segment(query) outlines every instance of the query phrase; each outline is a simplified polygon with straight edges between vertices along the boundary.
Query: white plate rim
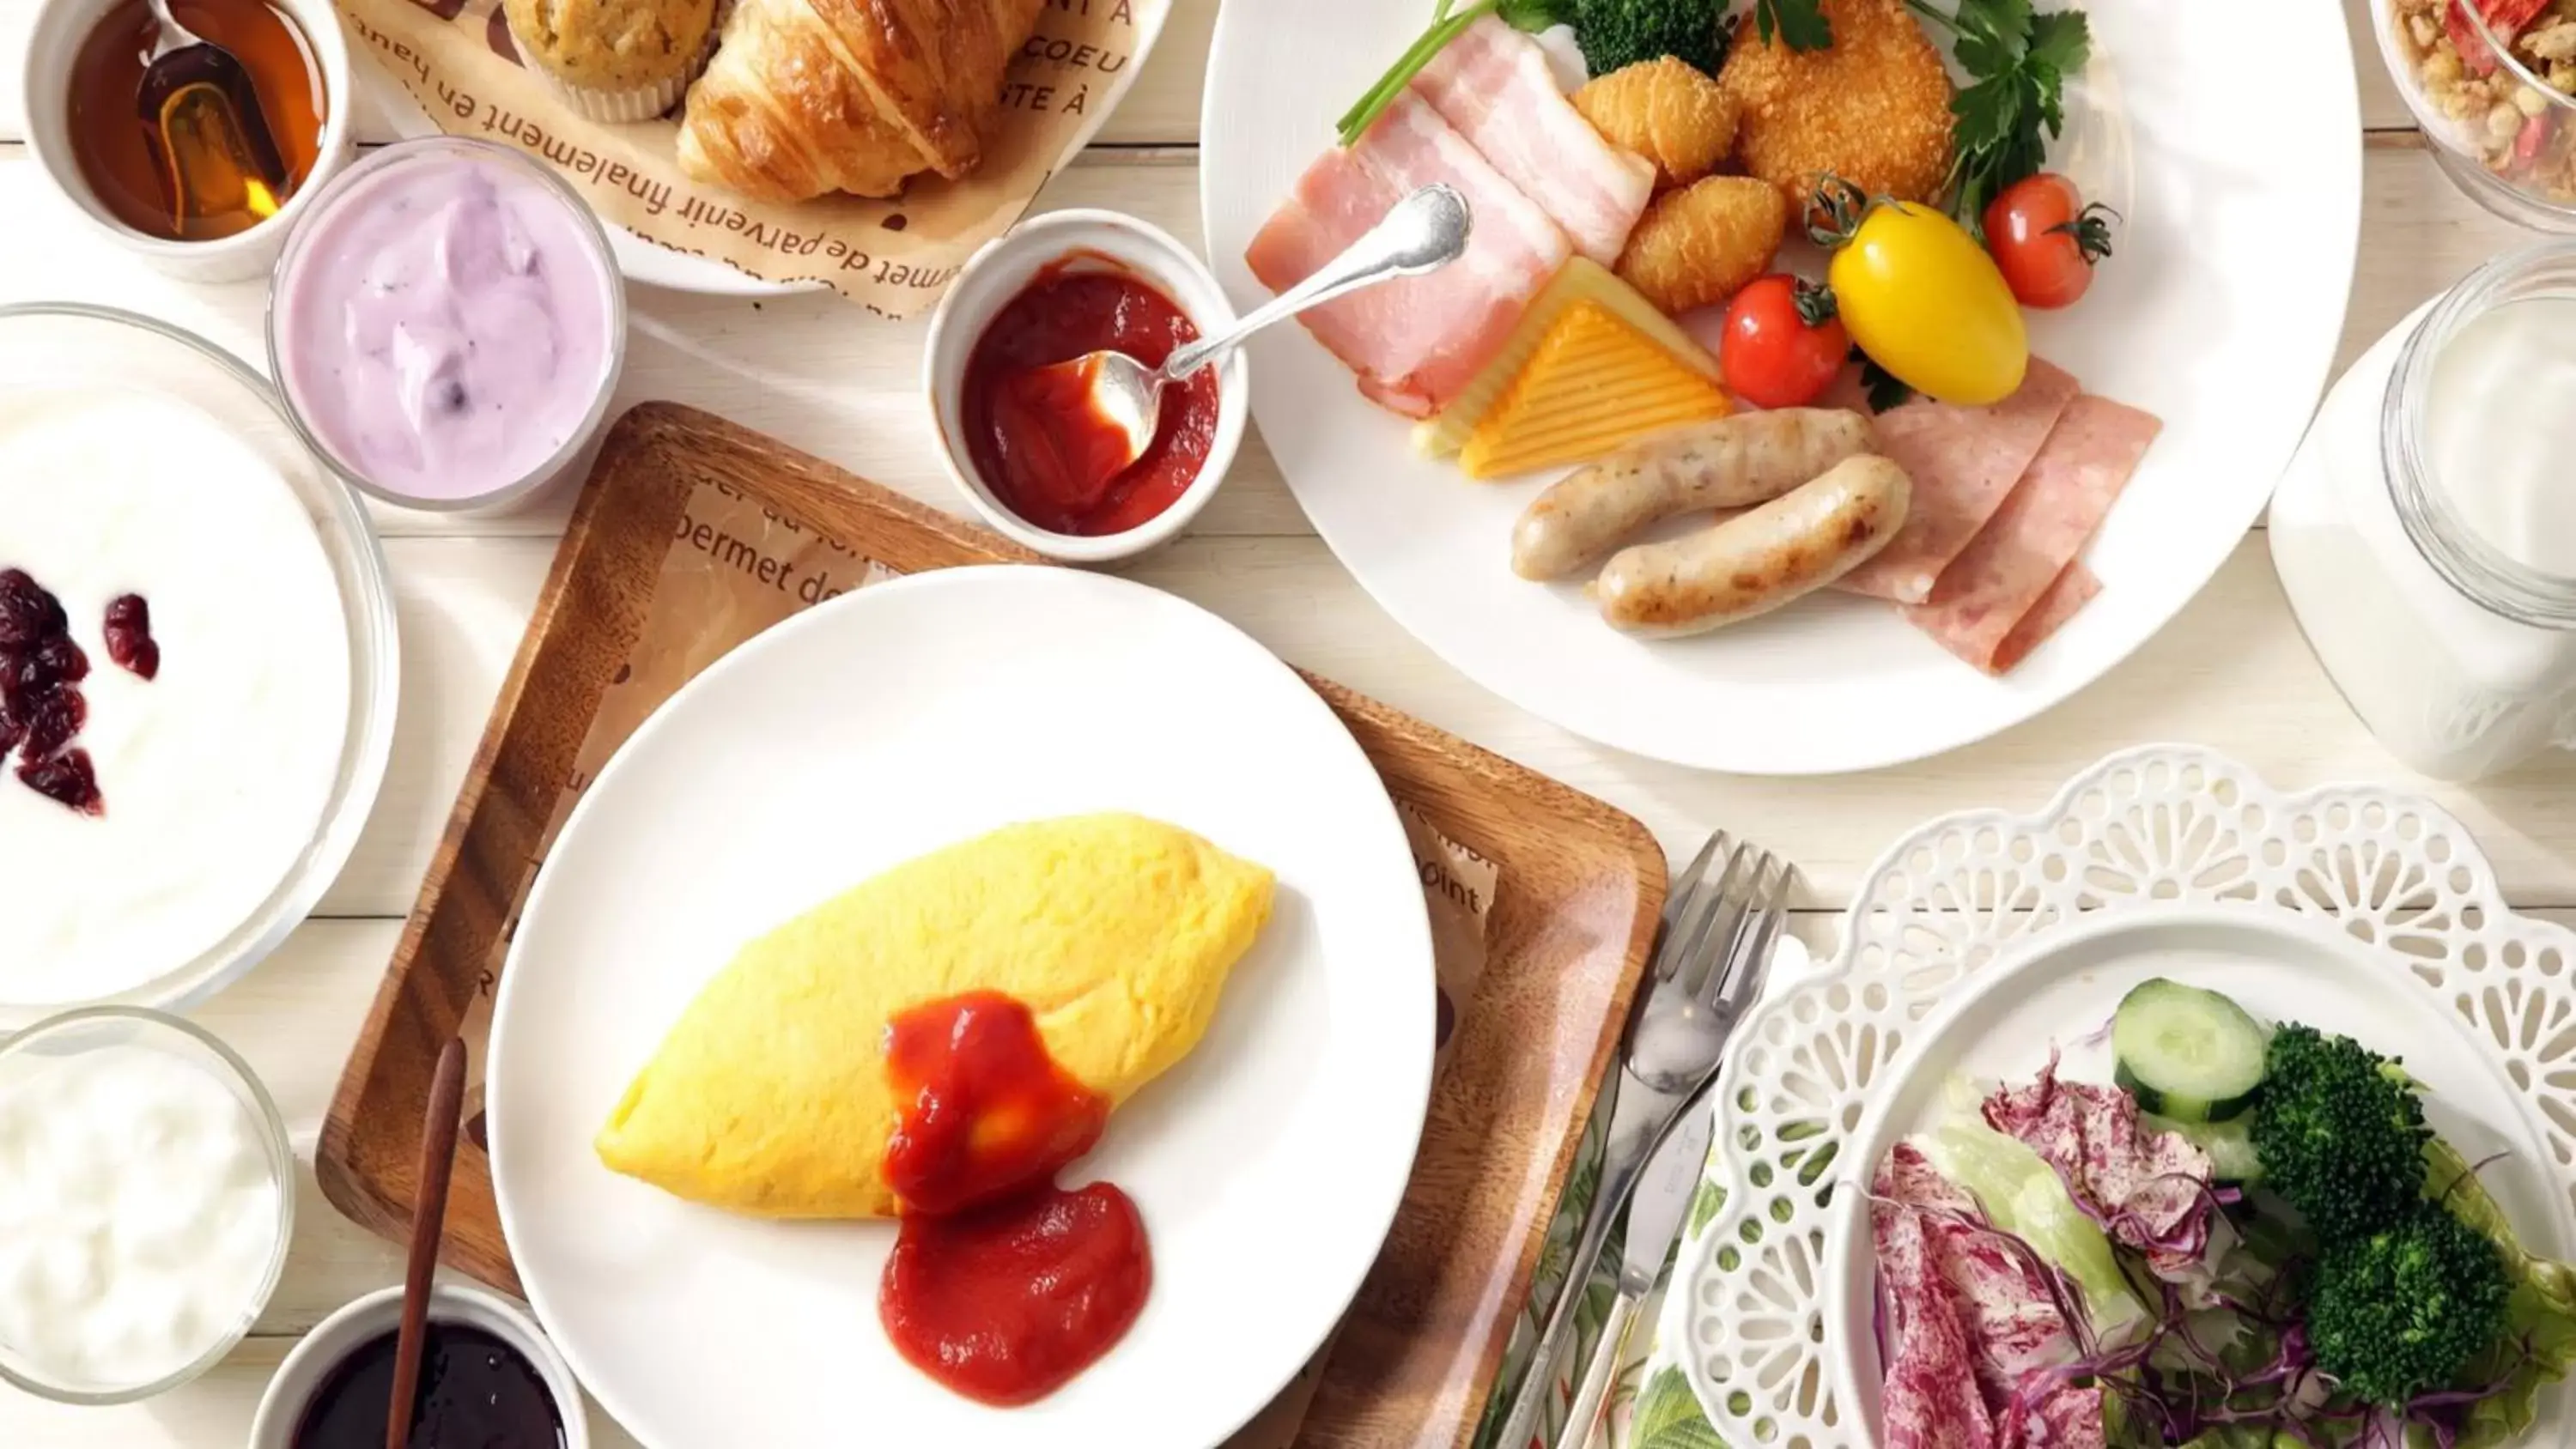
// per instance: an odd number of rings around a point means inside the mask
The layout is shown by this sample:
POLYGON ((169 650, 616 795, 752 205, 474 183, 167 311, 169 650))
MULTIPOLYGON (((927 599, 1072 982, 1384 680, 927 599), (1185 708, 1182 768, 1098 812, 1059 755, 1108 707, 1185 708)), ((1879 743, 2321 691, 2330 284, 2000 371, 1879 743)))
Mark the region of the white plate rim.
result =
MULTIPOLYGON (((1294 669, 1228 620, 1189 600, 1113 575, 1045 565, 991 564, 935 569, 874 583, 795 614, 711 663, 646 718, 590 784, 557 834, 548 862, 560 857, 595 800, 611 793, 631 746, 665 722, 686 697, 723 688, 723 678, 758 646, 784 635, 815 630, 894 591, 919 592, 972 588, 994 576, 1040 574, 1078 582, 1077 586, 1151 597, 1157 606, 1176 610, 1251 652, 1254 665, 1276 671, 1302 707, 1315 711, 1333 750, 1346 749, 1354 763, 1378 781, 1376 767, 1328 703, 1294 669)), ((1387 946, 1388 958, 1420 961, 1423 988, 1415 1005, 1420 1050, 1409 1057, 1411 1069, 1384 1097, 1408 1124, 1399 1166, 1378 1189, 1379 1208, 1371 1214, 1370 1251, 1351 1265, 1330 1297, 1338 1306, 1260 1398, 1241 1407, 1229 1435, 1258 1414, 1329 1340, 1368 1275, 1403 1203, 1428 1115, 1432 1083, 1436 984, 1428 909, 1413 898, 1419 908, 1406 913, 1405 941, 1387 946)), ((520 942, 529 936, 516 929, 495 993, 486 1058, 486 1111, 492 1120, 491 1177, 505 1244, 517 1238, 520 1211, 506 1188, 504 1136, 496 1126, 505 1111, 507 1074, 498 1068, 507 1053, 513 982, 523 979, 520 942)), ((621 1424, 634 1422, 618 1408, 623 1394, 605 1387, 578 1346, 550 1327, 549 1333, 582 1384, 621 1424)), ((1412 874, 1412 854, 1392 797, 1381 794, 1381 811, 1371 829, 1412 874)), ((541 863, 517 921, 522 925, 542 911, 552 871, 541 863)), ((541 1324, 553 1321, 541 1283, 522 1271, 522 1289, 541 1324)))
MULTIPOLYGON (((2362 193, 2361 119, 2347 18, 2335 0, 2299 0, 2302 23, 2316 28, 2305 85, 2314 103, 2340 117, 2334 155, 2306 166, 2336 198, 2334 205, 2301 212, 2322 222, 2312 237, 2322 249, 2300 272, 2328 288, 2314 328, 2277 372, 2298 379, 2286 387, 2284 416, 2263 423, 2263 445, 2240 485, 2193 530, 2198 556, 2186 567, 2163 566, 2156 606, 2123 616, 2115 637, 2096 639, 2106 612, 2097 601, 2004 681, 1990 680, 1943 654, 1962 677, 1942 689, 1990 688, 1991 696, 1937 729, 1909 724, 1875 737, 1827 728, 1776 731, 1756 747, 1733 744, 1706 726, 1708 695, 1669 724, 1640 724, 1638 704, 1599 683, 1541 680, 1511 661, 1524 652, 1432 595, 1529 588, 1508 576, 1496 534, 1490 580, 1403 578, 1418 549, 1336 506, 1330 477, 1302 482, 1294 438, 1312 436, 1318 412, 1345 420, 1377 411, 1288 392, 1297 352, 1321 358, 1321 349, 1299 329, 1281 328, 1249 345, 1265 354, 1254 389, 1253 412, 1277 456, 1281 475, 1324 541, 1376 603, 1451 666, 1523 710, 1624 753, 1690 767, 1751 775, 1808 775, 1858 772, 1908 763, 1976 743, 2035 717, 2119 666, 2196 598, 2259 517, 2323 394, 2343 329, 2357 257, 2362 193), (2087 650, 2077 665, 2055 663, 2079 643, 2087 650)), ((1284 128, 1249 117, 1226 76, 1265 64, 1257 16, 1279 14, 1284 0, 1234 0, 1218 16, 1202 113, 1201 221, 1219 276, 1239 309, 1268 299, 1240 258, 1250 227, 1229 226, 1228 189, 1258 183, 1264 138, 1284 128)), ((1878 710, 1844 711, 1919 722, 1921 712, 1877 699, 1878 710)), ((1526 480, 1480 485, 1444 478, 1452 486, 1475 489, 1535 487, 1526 480)), ((1308 155, 1330 142, 1329 129, 1317 118, 1308 155)), ((1274 196, 1246 203, 1244 215, 1266 215, 1274 196)), ((1374 486, 1403 486, 1415 479, 1372 478, 1374 486)), ((2117 507, 2102 535, 2123 532, 2117 507)), ((1603 631, 1604 648, 1633 645, 1603 631)), ((1343 462, 1333 477, 1359 471, 1343 462)), ((1885 627, 1913 632, 1894 618, 1885 627)), ((2099 557, 2099 536, 2085 556, 2099 557)))

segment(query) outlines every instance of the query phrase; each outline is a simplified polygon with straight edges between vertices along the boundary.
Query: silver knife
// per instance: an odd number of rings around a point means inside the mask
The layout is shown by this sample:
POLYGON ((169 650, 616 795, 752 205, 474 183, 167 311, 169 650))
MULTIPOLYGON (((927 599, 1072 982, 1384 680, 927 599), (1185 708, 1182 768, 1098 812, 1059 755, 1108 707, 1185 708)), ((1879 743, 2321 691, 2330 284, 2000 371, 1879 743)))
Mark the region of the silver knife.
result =
MULTIPOLYGON (((1617 1291, 1556 1449, 1586 1449, 1605 1409, 1642 1302, 1654 1288, 1702 1180, 1713 1132, 1713 1116, 1706 1093, 1713 1083, 1688 1108, 1640 1176, 1629 1206, 1617 1291)), ((1569 1291, 1580 1291, 1581 1281, 1569 1282, 1569 1291)))

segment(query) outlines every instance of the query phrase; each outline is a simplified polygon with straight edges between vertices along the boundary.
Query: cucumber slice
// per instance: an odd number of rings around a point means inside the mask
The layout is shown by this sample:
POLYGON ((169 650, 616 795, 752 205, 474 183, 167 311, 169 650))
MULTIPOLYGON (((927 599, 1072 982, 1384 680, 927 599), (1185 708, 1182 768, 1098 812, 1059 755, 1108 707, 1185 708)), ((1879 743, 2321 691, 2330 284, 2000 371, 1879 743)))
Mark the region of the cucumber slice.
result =
POLYGON ((2184 1122, 2143 1113, 2141 1123, 2154 1130, 2176 1133, 2202 1149, 2212 1159, 2214 1183, 2243 1185, 2260 1181, 2263 1167, 2251 1141, 2252 1115, 2244 1115, 2218 1122, 2184 1122))
POLYGON ((2117 1058, 2115 1081, 2135 1096, 2144 1111, 2184 1122, 2221 1121, 2243 1113, 2264 1076, 2268 1031, 2227 996, 2159 978, 2141 983, 2125 996, 2114 1015, 2112 1041, 2117 1058))

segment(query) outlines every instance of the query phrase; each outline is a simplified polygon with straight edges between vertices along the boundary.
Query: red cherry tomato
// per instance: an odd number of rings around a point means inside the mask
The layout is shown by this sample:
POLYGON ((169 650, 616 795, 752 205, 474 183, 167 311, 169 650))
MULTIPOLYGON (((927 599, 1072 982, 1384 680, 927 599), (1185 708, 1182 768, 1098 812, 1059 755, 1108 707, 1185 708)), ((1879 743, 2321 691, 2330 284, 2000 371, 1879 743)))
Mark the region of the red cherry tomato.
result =
POLYGON ((1727 389, 1744 401, 1765 409, 1801 406, 1813 401, 1843 368, 1850 350, 1849 334, 1834 311, 1831 292, 1795 277, 1778 273, 1761 276, 1738 291, 1726 310, 1720 348, 1721 373, 1727 389))
POLYGON ((2110 211, 2099 205, 2086 206, 2072 182, 2054 173, 2037 173, 2005 189, 1989 203, 1982 220, 1988 248, 2017 300, 2028 308, 2059 309, 2077 301, 2089 287, 2096 262, 2110 254, 2110 211))

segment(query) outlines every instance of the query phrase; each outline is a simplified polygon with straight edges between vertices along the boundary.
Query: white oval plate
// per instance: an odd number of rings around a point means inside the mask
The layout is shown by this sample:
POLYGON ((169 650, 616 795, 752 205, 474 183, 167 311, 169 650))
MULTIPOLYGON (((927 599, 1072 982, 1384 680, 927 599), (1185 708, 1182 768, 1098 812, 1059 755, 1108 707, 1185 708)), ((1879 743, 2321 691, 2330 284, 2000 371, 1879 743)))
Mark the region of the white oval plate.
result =
POLYGON ((487 1076, 493 1172, 506 1237, 532 1305, 585 1384, 626 1428, 654 1449, 865 1443, 1206 1449, 1266 1404, 1324 1340, 1376 1255, 1408 1177, 1426 1104, 1433 1044, 1434 979, 1427 919, 1406 841, 1376 772, 1335 716, 1289 669, 1228 624, 1179 599, 1103 575, 1007 566, 945 570, 866 588, 783 623, 716 664, 667 702, 616 755, 568 821, 530 896, 499 991, 487 1076), (601 1167, 592 1136, 684 1006, 745 940, 885 867, 1013 821, 1111 808, 1139 811, 1189 828, 1278 872, 1280 904, 1196 1052, 1112 1119, 1100 1150, 1074 1171, 1120 1183, 1140 1205, 1156 1256, 1153 1294, 1125 1342, 1054 1397, 1018 1411, 985 1409, 942 1390, 898 1359, 878 1325, 874 1300, 892 1223, 776 1224, 693 1207, 601 1167))
MULTIPOLYGON (((2067 627, 2001 681, 1961 664, 1882 602, 1828 595, 1696 640, 1640 642, 1612 634, 1572 587, 1525 584, 1507 568, 1510 524, 1542 481, 1480 484, 1410 451, 1407 422, 1362 400, 1348 372, 1298 327, 1278 327, 1255 339, 1253 413, 1289 485, 1328 544, 1382 607, 1453 666, 1523 708, 1604 744, 1673 763, 1752 774, 1823 774, 1892 765, 1961 746, 2036 715, 2110 669, 2170 619, 2215 572, 2257 517, 2317 402, 2341 329, 2360 220, 2360 123, 2351 48, 2337 0, 2274 0, 2252 5, 2160 5, 2093 0, 2094 65, 2070 95, 2070 126, 2051 163, 2124 212, 2119 248, 2085 300, 2063 315, 2034 317, 2033 346, 2098 392, 2157 413, 2166 427, 2086 557, 2106 587, 2067 627)), ((1428 22, 1428 0, 1230 0, 1219 17, 1203 112, 1202 209, 1213 264, 1239 310, 1268 298, 1242 260, 1248 242, 1332 133, 1332 123, 1428 22)))

